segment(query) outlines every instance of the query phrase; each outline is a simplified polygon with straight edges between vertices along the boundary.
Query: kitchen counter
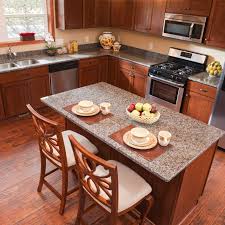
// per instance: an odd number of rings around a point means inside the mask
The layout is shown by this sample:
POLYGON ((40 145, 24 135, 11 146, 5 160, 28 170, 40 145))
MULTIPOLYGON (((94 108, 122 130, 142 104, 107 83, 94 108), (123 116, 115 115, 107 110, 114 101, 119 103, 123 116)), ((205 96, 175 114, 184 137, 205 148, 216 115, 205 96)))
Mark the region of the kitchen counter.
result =
MULTIPOLYGON (((78 52, 76 54, 56 56, 51 57, 44 54, 40 55, 35 55, 27 57, 19 58, 16 60, 31 59, 31 58, 40 61, 36 64, 27 66, 10 68, 8 69, 0 70, 0 76, 2 72, 3 73, 19 70, 36 67, 48 65, 58 63, 89 58, 104 56, 113 56, 122 59, 130 61, 144 66, 150 67, 150 66, 164 62, 167 60, 167 57, 168 56, 152 52, 145 52, 145 54, 139 50, 132 51, 128 49, 129 50, 121 50, 120 52, 116 53, 110 50, 96 49, 87 49, 78 52)), ((219 83, 219 78, 210 78, 206 72, 204 72, 189 77, 189 81, 190 80, 204 84, 214 87, 217 87, 219 83)))
POLYGON ((189 77, 189 81, 190 80, 204 84, 210 86, 217 88, 220 80, 220 77, 209 77, 208 73, 206 72, 201 72, 203 73, 199 73, 195 75, 189 77))
POLYGON ((166 182, 170 181, 175 177, 220 138, 224 133, 224 132, 214 127, 205 124, 179 113, 177 113, 167 108, 158 105, 161 116, 160 120, 155 124, 151 125, 138 124, 128 119, 125 113, 125 108, 132 102, 145 102, 146 100, 133 94, 108 84, 104 83, 99 83, 97 84, 85 87, 59 94, 43 98, 42 101, 47 105, 64 116, 73 123, 78 125, 102 141, 144 168, 166 182), (151 161, 145 159, 133 151, 123 145, 120 145, 109 137, 109 135, 131 124, 140 125, 149 129, 153 134, 157 135, 160 130, 169 130, 172 134, 172 139, 171 144, 167 151, 157 158, 151 161), (84 99, 91 100, 98 104, 105 101, 112 103, 112 112, 114 116, 97 124, 89 125, 82 121, 77 117, 67 112, 63 108, 84 99))

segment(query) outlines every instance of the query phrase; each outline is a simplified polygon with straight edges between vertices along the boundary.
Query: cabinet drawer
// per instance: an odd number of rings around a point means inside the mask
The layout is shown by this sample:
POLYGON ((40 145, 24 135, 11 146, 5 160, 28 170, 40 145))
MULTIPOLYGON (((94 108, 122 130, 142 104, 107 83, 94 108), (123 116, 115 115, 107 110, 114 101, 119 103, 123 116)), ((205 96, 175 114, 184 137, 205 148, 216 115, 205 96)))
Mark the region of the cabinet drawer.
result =
POLYGON ((187 90, 198 93, 198 94, 209 97, 215 99, 216 95, 216 90, 217 92, 216 88, 203 84, 196 82, 192 81, 188 81, 187 90))
POLYGON ((7 72, 1 75, 0 78, 0 84, 2 84, 12 82, 24 80, 39 76, 45 75, 48 74, 48 67, 46 66, 42 66, 44 67, 31 68, 29 69, 19 70, 11 72, 7 72))
POLYGON ((80 60, 79 64, 79 68, 84 68, 92 66, 98 65, 99 61, 98 59, 94 58, 90 59, 88 59, 80 60))
POLYGON ((119 63, 119 67, 122 68, 126 69, 139 74, 142 75, 147 76, 149 68, 147 66, 143 66, 136 63, 133 63, 129 61, 124 60, 120 60, 119 63))

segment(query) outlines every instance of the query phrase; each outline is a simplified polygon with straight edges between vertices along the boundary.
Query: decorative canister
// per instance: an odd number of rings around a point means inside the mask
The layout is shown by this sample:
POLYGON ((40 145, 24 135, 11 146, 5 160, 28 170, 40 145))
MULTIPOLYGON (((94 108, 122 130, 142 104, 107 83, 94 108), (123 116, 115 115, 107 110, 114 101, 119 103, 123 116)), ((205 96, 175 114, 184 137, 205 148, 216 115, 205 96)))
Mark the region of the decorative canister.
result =
POLYGON ((115 42, 113 45, 113 51, 115 52, 119 52, 121 47, 121 44, 119 42, 115 42))
POLYGON ((113 36, 112 32, 104 32, 102 33, 104 34, 100 35, 99 40, 101 45, 104 49, 109 50, 111 49, 115 40, 115 36, 113 36))

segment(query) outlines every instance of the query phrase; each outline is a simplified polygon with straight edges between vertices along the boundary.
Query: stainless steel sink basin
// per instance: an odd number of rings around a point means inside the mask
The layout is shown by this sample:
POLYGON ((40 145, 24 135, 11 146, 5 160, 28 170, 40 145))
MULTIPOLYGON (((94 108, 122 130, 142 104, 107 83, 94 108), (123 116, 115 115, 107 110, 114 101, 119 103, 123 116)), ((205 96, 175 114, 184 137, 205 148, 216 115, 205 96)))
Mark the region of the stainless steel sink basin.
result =
POLYGON ((0 64, 0 70, 10 69, 13 68, 17 67, 17 65, 13 63, 3 63, 5 64, 0 64))
POLYGON ((33 65, 39 63, 39 61, 34 59, 30 59, 26 60, 23 60, 15 62, 17 65, 22 67, 25 66, 33 65))

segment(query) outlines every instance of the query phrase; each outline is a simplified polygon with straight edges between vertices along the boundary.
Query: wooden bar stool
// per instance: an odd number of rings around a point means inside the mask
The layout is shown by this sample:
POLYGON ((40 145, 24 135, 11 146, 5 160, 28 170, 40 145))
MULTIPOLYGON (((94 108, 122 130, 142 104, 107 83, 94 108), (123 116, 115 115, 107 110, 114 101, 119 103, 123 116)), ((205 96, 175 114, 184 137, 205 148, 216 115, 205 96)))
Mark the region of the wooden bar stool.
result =
POLYGON ((41 159, 41 170, 40 179, 38 187, 38 192, 41 192, 44 183, 61 201, 59 213, 63 215, 64 211, 66 202, 66 197, 74 192, 79 189, 78 185, 71 190, 68 190, 68 174, 69 170, 74 169, 75 163, 76 163, 72 147, 68 136, 71 135, 74 137, 93 154, 97 154, 98 151, 95 145, 92 144, 88 139, 81 135, 75 132, 69 130, 61 132, 60 129, 59 124, 44 117, 39 114, 28 104, 27 107, 30 112, 32 116, 33 122, 38 136, 40 153, 41 159), (61 194, 44 178, 58 170, 61 170, 62 174, 62 192, 61 194), (46 173, 46 159, 56 166, 56 168, 46 173))
POLYGON ((87 193, 101 208, 103 208, 110 217, 108 225, 116 225, 120 216, 132 211, 133 209, 143 201, 145 201, 147 206, 144 211, 138 219, 137 224, 143 225, 146 217, 153 204, 153 198, 150 194, 152 190, 151 186, 140 176, 135 172, 121 163, 113 160, 106 161, 96 156, 86 149, 86 147, 81 145, 71 134, 69 137, 74 151, 76 162, 76 168, 78 173, 80 186, 79 205, 78 213, 75 225, 84 224, 82 216, 89 208, 85 210, 85 197, 87 193))

